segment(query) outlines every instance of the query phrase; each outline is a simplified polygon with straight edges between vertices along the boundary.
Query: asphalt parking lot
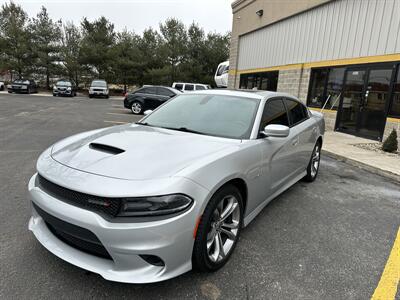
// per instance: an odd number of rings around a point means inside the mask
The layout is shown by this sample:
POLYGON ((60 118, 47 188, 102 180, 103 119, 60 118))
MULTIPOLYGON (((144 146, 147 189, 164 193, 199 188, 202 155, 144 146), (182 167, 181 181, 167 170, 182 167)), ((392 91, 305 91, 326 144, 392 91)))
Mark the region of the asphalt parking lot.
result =
MULTIPOLYGON (((35 171, 35 163, 38 156, 44 149, 61 138, 86 130, 140 120, 123 107, 122 98, 100 99, 89 99, 85 97, 63 98, 35 95, 10 95, 0 92, 0 299, 80 299, 85 298, 176 299, 369 299, 377 286, 389 255, 400 224, 400 185, 387 179, 326 157, 322 159, 319 177, 314 183, 308 184, 301 181, 270 203, 263 211, 242 233, 240 241, 231 259, 225 267, 216 273, 208 274, 191 272, 165 282, 143 285, 120 284, 106 281, 96 274, 86 272, 57 258, 41 246, 27 228, 30 212, 30 204, 27 198, 27 184, 30 177, 35 171)), ((400 299, 398 290, 396 299, 400 299)))

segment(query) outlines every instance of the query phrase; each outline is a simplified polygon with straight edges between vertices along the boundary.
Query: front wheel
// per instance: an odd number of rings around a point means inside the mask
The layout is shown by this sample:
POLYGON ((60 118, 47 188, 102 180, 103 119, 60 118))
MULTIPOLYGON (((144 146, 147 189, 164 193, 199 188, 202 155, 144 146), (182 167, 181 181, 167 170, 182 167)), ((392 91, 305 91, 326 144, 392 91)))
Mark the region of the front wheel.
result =
POLYGON ((192 261, 195 268, 201 271, 215 271, 222 267, 227 262, 237 243, 242 226, 243 212, 243 199, 238 189, 232 185, 226 185, 216 192, 208 204, 202 216, 197 230, 193 252, 192 261))
POLYGON ((304 178, 305 181, 310 182, 314 181, 316 178, 318 174, 320 162, 321 152, 321 143, 318 141, 315 146, 313 150, 311 158, 309 164, 307 168, 307 173, 305 177, 304 178))
POLYGON ((143 111, 143 107, 141 103, 137 101, 134 101, 131 106, 131 110, 133 114, 141 114, 143 111))

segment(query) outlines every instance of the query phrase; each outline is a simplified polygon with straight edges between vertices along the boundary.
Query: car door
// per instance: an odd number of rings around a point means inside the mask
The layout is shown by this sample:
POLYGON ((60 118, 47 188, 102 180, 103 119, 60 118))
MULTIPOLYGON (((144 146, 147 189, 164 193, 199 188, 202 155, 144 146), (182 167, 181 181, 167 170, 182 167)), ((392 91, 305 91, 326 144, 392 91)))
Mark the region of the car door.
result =
MULTIPOLYGON (((289 135, 286 137, 269 137, 261 136, 258 138, 263 140, 260 144, 262 156, 262 169, 261 173, 263 177, 264 187, 264 194, 267 198, 282 188, 294 178, 297 167, 296 157, 298 132, 297 128, 290 128, 289 135)), ((268 100, 265 104, 263 113, 260 124, 260 133, 266 125, 277 124, 290 127, 290 119, 283 101, 283 98, 274 98, 268 100)))
POLYGON ((162 87, 158 87, 157 89, 157 93, 159 97, 159 101, 158 106, 169 100, 171 98, 175 96, 175 95, 172 91, 167 88, 162 87))
POLYGON ((309 162, 316 138, 317 127, 309 116, 307 108, 301 103, 297 100, 289 98, 285 98, 284 102, 287 109, 290 121, 290 130, 296 133, 295 142, 296 146, 294 150, 296 158, 295 163, 295 176, 305 171, 309 162))
POLYGON ((147 88, 143 88, 140 92, 140 95, 143 100, 145 108, 148 109, 152 109, 156 108, 159 104, 159 101, 157 95, 157 88, 155 87, 145 87, 147 88))

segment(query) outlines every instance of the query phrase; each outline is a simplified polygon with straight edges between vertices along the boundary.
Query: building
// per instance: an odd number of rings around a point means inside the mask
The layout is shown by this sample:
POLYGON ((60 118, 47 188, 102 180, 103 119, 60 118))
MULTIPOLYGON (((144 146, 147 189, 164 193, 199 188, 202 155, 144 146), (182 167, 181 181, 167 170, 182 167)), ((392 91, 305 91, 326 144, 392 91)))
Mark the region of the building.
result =
POLYGON ((232 36, 230 58, 229 88, 249 89, 254 88, 291 93, 306 103, 310 109, 323 110, 327 125, 327 130, 335 130, 380 141, 394 128, 400 133, 400 0, 238 0, 232 3, 233 15, 232 36))

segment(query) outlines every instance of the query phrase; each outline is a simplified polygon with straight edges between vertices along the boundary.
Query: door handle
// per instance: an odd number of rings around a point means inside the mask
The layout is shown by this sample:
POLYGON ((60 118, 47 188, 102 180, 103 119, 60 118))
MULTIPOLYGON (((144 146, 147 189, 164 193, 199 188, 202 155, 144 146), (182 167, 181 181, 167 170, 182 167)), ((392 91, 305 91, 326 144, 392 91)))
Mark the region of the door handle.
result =
POLYGON ((299 142, 299 137, 297 137, 292 140, 292 144, 293 146, 297 146, 297 145, 299 142))

